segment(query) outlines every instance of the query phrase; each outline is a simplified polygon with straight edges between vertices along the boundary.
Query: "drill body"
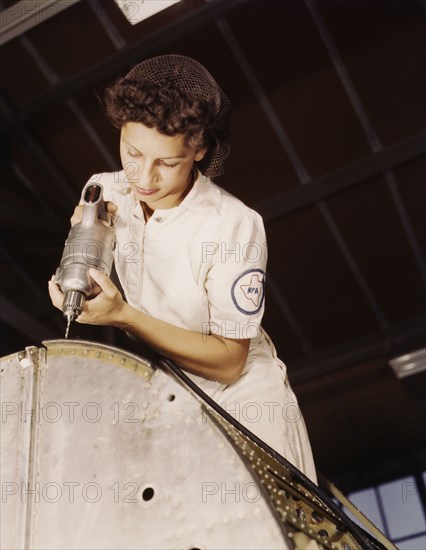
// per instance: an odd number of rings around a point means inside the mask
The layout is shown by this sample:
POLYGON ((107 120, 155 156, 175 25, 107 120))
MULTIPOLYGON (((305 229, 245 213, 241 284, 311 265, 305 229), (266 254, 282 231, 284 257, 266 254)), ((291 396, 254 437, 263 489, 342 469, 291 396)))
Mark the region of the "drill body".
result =
POLYGON ((97 286, 89 274, 90 267, 94 267, 109 276, 113 262, 115 245, 115 236, 111 221, 111 217, 106 211, 103 196, 103 189, 101 185, 88 183, 84 188, 82 193, 83 211, 82 220, 71 228, 65 244, 60 264, 55 273, 55 281, 61 288, 64 294, 62 309, 63 313, 67 320, 67 328, 65 336, 67 338, 70 325, 81 313, 86 299, 91 297, 96 291, 97 286))

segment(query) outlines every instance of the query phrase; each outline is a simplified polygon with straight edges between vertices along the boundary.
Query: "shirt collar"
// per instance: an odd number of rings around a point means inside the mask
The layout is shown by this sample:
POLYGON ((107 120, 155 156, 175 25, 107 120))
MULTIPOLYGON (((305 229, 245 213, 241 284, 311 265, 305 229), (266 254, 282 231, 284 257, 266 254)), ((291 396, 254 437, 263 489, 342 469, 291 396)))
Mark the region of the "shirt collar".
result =
MULTIPOLYGON (((219 188, 207 177, 197 171, 197 177, 191 189, 179 206, 175 208, 185 208, 193 210, 200 210, 205 209, 219 213, 222 197, 219 188)), ((134 212, 140 213, 140 204, 136 197, 133 195, 130 184, 126 180, 124 171, 120 171, 111 188, 111 189, 123 195, 131 195, 131 199, 134 205, 134 212)), ((176 210, 174 208, 167 210, 176 210)))
POLYGON ((222 198, 219 188, 211 181, 211 179, 203 175, 197 170, 197 176, 192 188, 179 206, 177 208, 186 208, 194 210, 200 210, 205 209, 216 212, 220 212, 220 206, 222 198))

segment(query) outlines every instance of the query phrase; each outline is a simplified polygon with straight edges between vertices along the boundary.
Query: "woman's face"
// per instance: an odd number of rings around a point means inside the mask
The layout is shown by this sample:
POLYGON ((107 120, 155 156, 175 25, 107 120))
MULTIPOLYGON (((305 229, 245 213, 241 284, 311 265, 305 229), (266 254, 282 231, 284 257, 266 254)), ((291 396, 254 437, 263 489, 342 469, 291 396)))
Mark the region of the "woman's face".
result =
POLYGON ((130 184, 136 197, 147 205, 151 210, 172 208, 179 205, 185 195, 191 180, 191 170, 195 161, 202 160, 206 150, 197 151, 185 143, 185 136, 181 134, 174 136, 167 136, 159 133, 156 129, 147 127, 141 123, 128 122, 121 129, 120 153, 127 180, 130 184))

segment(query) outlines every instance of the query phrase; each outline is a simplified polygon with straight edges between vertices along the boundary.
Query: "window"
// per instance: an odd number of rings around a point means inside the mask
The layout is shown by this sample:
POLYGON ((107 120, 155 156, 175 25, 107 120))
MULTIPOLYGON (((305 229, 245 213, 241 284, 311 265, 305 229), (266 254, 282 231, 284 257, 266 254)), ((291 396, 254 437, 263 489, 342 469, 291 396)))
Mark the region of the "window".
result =
MULTIPOLYGON (((390 482, 349 494, 349 499, 391 540, 402 550, 424 550, 426 546, 426 520, 425 503, 421 496, 426 494, 426 472, 423 472, 422 476, 401 478, 390 482)), ((348 511, 347 515, 357 523, 361 525, 348 511)))

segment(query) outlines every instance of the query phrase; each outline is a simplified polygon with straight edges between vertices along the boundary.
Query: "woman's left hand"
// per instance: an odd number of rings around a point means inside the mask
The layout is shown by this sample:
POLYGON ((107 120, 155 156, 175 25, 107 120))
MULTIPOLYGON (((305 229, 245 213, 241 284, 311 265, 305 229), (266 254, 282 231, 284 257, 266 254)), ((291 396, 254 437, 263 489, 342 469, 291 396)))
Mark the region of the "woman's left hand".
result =
MULTIPOLYGON (((102 325, 114 325, 119 313, 125 302, 120 292, 117 288, 106 275, 93 268, 89 268, 89 274, 92 278, 99 286, 101 290, 95 297, 85 300, 83 310, 76 321, 80 323, 102 325)), ((53 305, 62 311, 62 306, 64 295, 56 283, 51 280, 49 282, 49 292, 53 305)))

